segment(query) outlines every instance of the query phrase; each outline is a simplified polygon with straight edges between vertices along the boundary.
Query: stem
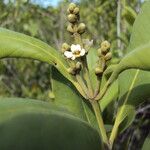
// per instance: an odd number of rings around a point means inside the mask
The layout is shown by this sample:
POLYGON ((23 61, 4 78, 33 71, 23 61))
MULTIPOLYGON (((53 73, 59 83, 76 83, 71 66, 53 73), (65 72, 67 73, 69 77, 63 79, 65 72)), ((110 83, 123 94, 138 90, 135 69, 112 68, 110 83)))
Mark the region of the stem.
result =
POLYGON ((94 98, 97 96, 100 91, 101 79, 102 78, 97 76, 97 80, 96 87, 94 93, 94 98))
POLYGON ((76 88, 82 96, 86 99, 88 99, 86 94, 83 89, 79 83, 76 83, 75 88, 76 86, 76 88))
POLYGON ((92 106, 96 117, 100 132, 100 134, 104 143, 108 146, 109 146, 109 143, 105 128, 101 113, 100 107, 97 101, 91 101, 92 106))
MULTIPOLYGON (((84 70, 83 71, 83 76, 86 82, 88 90, 87 88, 87 90, 89 93, 88 94, 90 98, 93 98, 94 95, 92 86, 89 74, 88 68, 87 61, 86 57, 84 57, 81 59, 83 66, 84 70)), ((82 38, 81 40, 81 35, 77 33, 74 33, 73 37, 74 36, 75 43, 80 44, 83 48, 82 38)))
POLYGON ((107 82, 100 93, 96 96, 95 100, 100 100, 105 94, 107 90, 110 85, 109 79, 107 82))
POLYGON ((122 115, 123 115, 126 108, 126 106, 127 102, 132 90, 133 90, 134 85, 136 81, 137 77, 139 73, 139 70, 138 70, 135 75, 132 81, 127 94, 122 105, 122 107, 118 110, 115 121, 113 128, 111 133, 110 138, 111 145, 113 145, 113 143, 118 133, 118 129, 122 119, 122 115))
POLYGON ((115 129, 114 127, 111 133, 109 141, 110 141, 110 146, 112 147, 115 139, 117 135, 118 131, 118 125, 116 125, 116 121, 114 125, 115 129))
POLYGON ((84 77, 85 81, 86 81, 89 93, 90 98, 93 98, 93 94, 94 95, 92 86, 90 78, 89 73, 87 69, 88 68, 85 68, 84 77))
POLYGON ((103 72, 101 73, 103 74, 97 75, 97 83, 94 95, 94 98, 98 96, 97 95, 101 94, 100 93, 100 89, 102 77, 104 72, 106 68, 106 62, 104 57, 105 56, 101 57, 99 61, 99 65, 101 68, 103 72))
POLYGON ((121 19, 121 4, 120 0, 118 0, 117 6, 118 4, 117 9, 117 37, 118 37, 117 41, 117 45, 118 49, 120 49, 118 52, 119 56, 122 57, 121 44, 120 35, 121 37, 121 23, 120 25, 121 19))
POLYGON ((83 80, 79 74, 77 74, 76 77, 77 80, 82 89, 87 96, 88 96, 88 89, 85 84, 83 80))
POLYGON ((95 100, 99 100, 102 99, 102 98, 105 94, 108 89, 114 80, 114 78, 115 80, 120 72, 117 70, 115 70, 111 75, 107 82, 106 83, 101 91, 95 98, 95 100))
POLYGON ((86 57, 85 57, 81 58, 81 59, 83 66, 83 76, 86 82, 89 93, 90 98, 93 98, 94 96, 93 88, 92 85, 89 73, 88 68, 87 61, 86 57))

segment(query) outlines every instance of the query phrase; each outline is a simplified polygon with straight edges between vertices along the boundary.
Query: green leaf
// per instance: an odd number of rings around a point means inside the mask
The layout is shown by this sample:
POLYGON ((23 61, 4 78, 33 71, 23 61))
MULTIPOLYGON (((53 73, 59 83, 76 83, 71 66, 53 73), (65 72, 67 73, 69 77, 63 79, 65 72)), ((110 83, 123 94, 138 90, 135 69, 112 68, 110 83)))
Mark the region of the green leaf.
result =
POLYGON ((113 64, 109 66, 108 67, 105 71, 104 74, 108 79, 110 76, 116 68, 117 66, 117 64, 113 64))
POLYGON ((124 115, 127 121, 127 118, 129 122, 128 125, 125 122, 123 123, 120 131, 122 131, 128 127, 132 122, 134 118, 134 116, 135 111, 138 106, 149 98, 150 94, 149 95, 150 83, 150 73, 145 71, 135 70, 134 69, 132 70, 123 72, 119 77, 119 87, 120 92, 119 99, 119 106, 126 105, 127 105, 125 108, 121 108, 125 110, 124 111, 122 110, 123 117, 124 115), (132 112, 128 111, 128 114, 126 114, 123 112, 127 109, 126 107, 132 107, 133 109, 133 110, 131 109, 132 112), (124 123, 124 128, 123 126, 124 123), (132 115, 130 114, 134 114, 132 115))
POLYGON ((96 88, 97 78, 97 76, 95 74, 95 69, 97 66, 96 67, 97 63, 96 63, 98 59, 97 50, 95 49, 90 49, 87 56, 87 61, 90 75, 92 84, 94 89, 96 88))
POLYGON ((107 92, 104 96, 99 102, 100 103, 101 111, 103 112, 106 107, 110 104, 112 103, 110 102, 117 100, 118 96, 118 80, 116 80, 109 88, 107 92))
POLYGON ((73 83, 76 88, 80 88, 79 87, 76 81, 73 76, 70 75, 67 71, 68 65, 59 52, 45 43, 39 40, 26 35, 15 32, 2 28, 0 28, 0 58, 16 57, 17 58, 27 58, 34 59, 45 62, 51 64, 57 68, 61 73, 73 83))
POLYGON ((131 36, 130 44, 128 50, 129 53, 123 58, 114 74, 118 74, 122 71, 125 70, 127 71, 122 72, 119 77, 119 92, 120 90, 119 99, 119 107, 114 126, 110 139, 112 141, 113 141, 119 129, 120 133, 121 132, 127 128, 132 122, 134 118, 135 114, 136 107, 137 107, 142 103, 149 98, 150 94, 149 95, 150 83, 150 72, 145 71, 141 71, 137 69, 133 69, 127 70, 125 69, 133 68, 137 68, 149 70, 150 68, 150 59, 149 61, 150 53, 150 30, 149 32, 150 24, 150 12, 149 8, 150 6, 150 2, 145 2, 145 3, 140 14, 139 15, 136 20, 133 28, 133 32, 131 36))
POLYGON ((140 13, 136 19, 135 23, 134 24, 131 37, 129 46, 127 51, 128 53, 120 62, 118 66, 114 72, 111 78, 111 82, 115 80, 119 74, 120 73, 125 70, 132 68, 136 68, 146 70, 150 70, 150 60, 149 62, 150 53, 149 48, 150 50, 150 29, 149 31, 150 25, 150 12, 149 8, 150 6, 150 2, 148 1, 146 2, 145 2, 140 13))
POLYGON ((0 149, 5 150, 15 149, 22 150, 35 150, 33 149, 40 150, 45 150, 49 149, 56 150, 60 149, 63 150, 72 150, 81 149, 94 150, 101 149, 101 141, 98 132, 90 126, 85 122, 61 110, 62 109, 51 104, 40 101, 35 100, 11 98, 12 99, 6 98, 1 98, 0 101, 0 149))
POLYGON ((52 101, 57 105, 63 107, 69 111, 70 112, 71 112, 76 116, 86 121, 94 127, 97 128, 97 124, 96 119, 92 110, 90 103, 86 100, 80 95, 79 94, 73 85, 65 78, 54 68, 52 70, 52 89, 55 96, 54 100, 52 101))
POLYGON ((125 6, 123 12, 123 18, 124 16, 126 20, 130 25, 134 25, 133 24, 137 15, 134 9, 133 9, 129 6, 125 6))
MULTIPOLYGON (((132 106, 134 110, 131 109, 131 115, 129 111, 128 110, 128 114, 122 116, 128 120, 128 122, 124 122, 121 126, 123 128, 119 131, 122 131, 128 127, 130 125, 134 118, 134 112, 136 108, 140 104, 146 100, 147 100, 150 95, 149 93, 150 83, 150 73, 145 71, 141 71, 133 69, 133 70, 126 71, 122 73, 119 77, 120 94, 119 97, 119 105, 121 106, 123 105, 132 106)), ((125 64, 129 67, 133 65, 133 63, 135 68, 139 66, 140 66, 141 69, 145 69, 149 70, 150 68, 150 62, 149 58, 150 54, 149 48, 150 50, 150 35, 146 35, 148 31, 150 34, 149 29, 150 25, 147 23, 150 23, 150 12, 149 10, 150 2, 144 4, 141 14, 137 17, 137 19, 133 28, 133 32, 131 37, 131 41, 128 50, 129 54, 127 55, 128 59, 125 59, 126 57, 124 59, 122 62, 122 67, 125 64), (135 48, 136 50, 133 49, 135 48)), ((126 108, 122 108, 125 109, 121 111, 123 115, 126 108)))
POLYGON ((148 150, 150 147, 150 135, 148 135, 144 142, 142 149, 143 150, 148 150))

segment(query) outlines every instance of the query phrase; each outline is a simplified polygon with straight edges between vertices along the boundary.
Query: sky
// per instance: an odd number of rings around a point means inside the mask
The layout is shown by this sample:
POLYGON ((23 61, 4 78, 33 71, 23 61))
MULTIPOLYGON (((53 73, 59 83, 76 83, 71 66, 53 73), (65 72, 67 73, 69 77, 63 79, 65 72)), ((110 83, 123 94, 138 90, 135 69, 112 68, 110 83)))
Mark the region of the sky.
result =
MULTIPOLYGON (((39 4, 44 7, 46 7, 50 5, 56 7, 60 1, 63 1, 61 0, 31 0, 31 2, 38 4, 39 4)), ((72 1, 76 2, 80 0, 72 0, 72 1)))
POLYGON ((57 4, 62 0, 30 0, 33 2, 37 4, 39 4, 43 6, 44 7, 46 7, 50 5, 55 6, 53 7, 57 6, 57 4))
MULTIPOLYGON (((46 7, 50 5, 56 7, 61 0, 29 0, 33 3, 38 4, 44 7, 46 7)), ((5 0, 3 1, 7 4, 9 1, 10 0, 5 0)), ((11 0, 11 2, 14 2, 16 0, 11 0)), ((25 1, 27 0, 23 0, 25 1)))

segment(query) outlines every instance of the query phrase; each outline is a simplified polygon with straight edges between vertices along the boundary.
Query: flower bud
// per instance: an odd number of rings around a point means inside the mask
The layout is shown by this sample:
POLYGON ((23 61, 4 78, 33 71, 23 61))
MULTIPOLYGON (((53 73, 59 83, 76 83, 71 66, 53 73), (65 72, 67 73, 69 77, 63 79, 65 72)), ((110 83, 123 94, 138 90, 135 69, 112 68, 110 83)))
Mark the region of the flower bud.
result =
POLYGON ((51 91, 49 91, 48 95, 50 99, 55 99, 55 96, 53 92, 51 91))
POLYGON ((62 49, 61 50, 63 54, 64 52, 70 50, 70 45, 66 44, 68 43, 63 43, 62 45, 62 49))
POLYGON ((79 15, 79 7, 77 7, 73 10, 73 14, 77 15, 78 13, 79 15))
POLYGON ((97 75, 101 75, 103 72, 102 68, 98 67, 96 67, 95 70, 95 74, 97 75))
POLYGON ((70 9, 68 7, 67 12, 69 15, 70 13, 70 9))
POLYGON ((80 70, 82 65, 81 62, 77 62, 76 65, 76 69, 80 70))
POLYGON ((85 32, 85 29, 86 27, 84 23, 80 23, 77 30, 79 34, 81 34, 85 32))
POLYGON ((75 23, 77 20, 77 16, 73 14, 69 14, 67 17, 69 22, 71 23, 75 23))
POLYGON ((107 61, 111 59, 112 57, 112 53, 110 52, 108 53, 104 56, 105 61, 106 60, 107 61))
POLYGON ((98 51, 98 56, 101 57, 101 48, 100 48, 96 51, 98 51))
POLYGON ((103 46, 101 46, 101 53, 103 53, 105 55, 109 50, 107 47, 103 46))
POLYGON ((74 75, 75 75, 75 69, 71 67, 67 69, 68 73, 74 75))
POLYGON ((110 48, 110 43, 107 41, 103 41, 101 44, 102 51, 105 51, 110 48))
POLYGON ((67 27, 67 31, 71 32, 69 33, 74 33, 74 30, 71 24, 70 23, 67 27))
POLYGON ((74 3, 70 3, 69 5, 69 9, 70 13, 73 12, 76 6, 76 4, 74 3))

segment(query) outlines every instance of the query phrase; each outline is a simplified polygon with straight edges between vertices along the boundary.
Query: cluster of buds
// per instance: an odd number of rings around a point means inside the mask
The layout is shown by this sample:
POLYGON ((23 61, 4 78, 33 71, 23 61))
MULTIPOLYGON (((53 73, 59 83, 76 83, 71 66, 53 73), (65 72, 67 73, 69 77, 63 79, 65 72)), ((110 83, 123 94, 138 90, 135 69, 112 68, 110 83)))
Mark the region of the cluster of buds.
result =
POLYGON ((112 57, 112 53, 108 50, 110 50, 110 43, 107 41, 103 41, 101 44, 99 49, 98 50, 98 54, 99 58, 98 63, 98 67, 95 68, 95 74, 98 75, 102 75, 102 74, 106 68, 106 64, 108 60, 109 61, 112 57))
POLYGON ((69 68, 68 69, 68 73, 73 74, 71 75, 76 75, 77 74, 81 71, 82 65, 82 63, 81 62, 77 62, 74 64, 69 68))
POLYGON ((103 41, 100 46, 98 50, 98 54, 99 60, 98 58, 97 66, 95 69, 95 74, 96 74, 98 78, 97 82, 98 86, 94 90, 93 88, 90 76, 87 59, 88 50, 90 49, 93 44, 93 40, 86 39, 82 39, 82 35, 85 31, 86 27, 84 23, 80 23, 79 20, 80 20, 79 9, 76 4, 72 3, 68 6, 67 13, 67 19, 69 23, 67 27, 67 32, 68 30, 71 34, 70 33, 72 39, 73 37, 73 40, 72 44, 64 43, 62 44, 61 51, 63 55, 68 63, 68 67, 69 66, 67 70, 69 74, 73 75, 76 80, 78 85, 78 89, 80 93, 84 98, 92 100, 96 98, 100 91, 100 81, 103 74, 108 64, 107 62, 111 59, 112 55, 110 51, 110 43, 107 41, 103 41))
POLYGON ((71 47, 69 44, 65 43, 63 43, 62 46, 62 52, 66 58, 67 58, 70 63, 70 67, 71 66, 68 70, 69 73, 73 75, 74 75, 80 72, 82 65, 82 63, 78 61, 74 61, 76 58, 79 58, 85 55, 86 52, 85 49, 81 48, 82 47, 78 44, 74 45, 76 44, 72 44, 71 47), (74 62, 70 62, 73 60, 74 62))
POLYGON ((85 56, 87 52, 84 48, 84 44, 81 39, 81 34, 85 32, 85 28, 86 28, 84 23, 79 23, 79 17, 80 19, 79 12, 79 7, 77 7, 77 5, 73 3, 71 3, 68 8, 67 11, 67 18, 69 22, 69 24, 67 28, 67 32, 68 31, 72 34, 74 38, 74 42, 75 44, 70 45, 66 43, 63 43, 61 49, 61 51, 69 63, 70 64, 70 68, 68 70, 69 73, 73 75, 79 73, 82 67, 81 59, 78 58, 85 56))
POLYGON ((69 22, 69 24, 67 28, 67 32, 68 30, 71 34, 76 33, 77 33, 81 34, 85 32, 85 29, 86 27, 84 23, 78 23, 80 18, 79 13, 79 7, 76 6, 76 4, 72 3, 69 5, 68 11, 67 9, 68 14, 67 18, 69 22))

